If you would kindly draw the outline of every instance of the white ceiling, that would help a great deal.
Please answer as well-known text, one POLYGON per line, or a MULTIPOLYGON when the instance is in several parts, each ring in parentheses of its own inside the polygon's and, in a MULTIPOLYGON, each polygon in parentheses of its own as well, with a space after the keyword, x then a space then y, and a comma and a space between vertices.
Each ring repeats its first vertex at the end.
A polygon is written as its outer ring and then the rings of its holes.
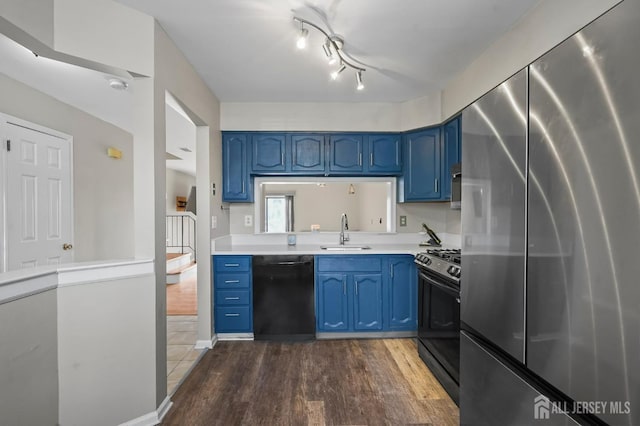
MULTIPOLYGON (((510 28, 540 0, 398 0, 223 0, 117 0, 156 18, 221 101, 228 102, 400 102, 431 94, 440 89, 510 28), (295 14, 345 38, 344 51, 368 70, 364 74, 365 91, 356 91, 354 72, 345 71, 338 82, 329 81, 329 67, 321 47, 323 36, 310 27, 309 47, 303 52, 294 47, 299 27, 292 19, 295 14)), ((135 79, 127 91, 115 91, 108 86, 110 75, 41 57, 37 58, 28 50, 0 34, 0 72, 128 131, 133 131, 132 107, 135 79)), ((181 165, 178 161, 168 161, 168 167, 193 174, 195 154, 176 150, 194 138, 184 136, 190 126, 169 110, 167 124, 167 151, 185 160, 181 165)))
POLYGON ((224 102, 400 102, 430 94, 444 87, 451 78, 464 69, 482 52, 517 22, 539 0, 398 0, 189 0, 116 0, 156 18, 220 100, 224 102), (329 67, 321 47, 323 35, 311 28, 307 51, 299 51, 294 46, 299 27, 292 19, 295 14, 343 37, 345 41, 344 50, 368 69, 364 74, 365 91, 356 91, 354 72, 344 72, 338 82, 329 81, 329 67))

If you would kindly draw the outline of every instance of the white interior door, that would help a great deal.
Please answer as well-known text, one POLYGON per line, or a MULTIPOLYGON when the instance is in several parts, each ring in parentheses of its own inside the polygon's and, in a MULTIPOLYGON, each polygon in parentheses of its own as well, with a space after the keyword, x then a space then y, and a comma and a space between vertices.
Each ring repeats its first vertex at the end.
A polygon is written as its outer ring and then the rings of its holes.
POLYGON ((72 240, 71 159, 70 140, 8 122, 5 126, 6 138, 10 142, 6 154, 7 167, 6 184, 6 235, 7 269, 11 270, 72 261, 72 240))

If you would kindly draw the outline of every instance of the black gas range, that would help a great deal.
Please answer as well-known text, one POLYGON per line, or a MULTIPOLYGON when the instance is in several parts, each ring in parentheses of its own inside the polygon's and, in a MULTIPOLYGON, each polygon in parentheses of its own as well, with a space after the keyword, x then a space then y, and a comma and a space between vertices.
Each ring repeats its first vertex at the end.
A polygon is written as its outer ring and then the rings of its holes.
POLYGON ((460 337, 460 293, 461 271, 461 251, 457 249, 429 249, 424 252, 418 253, 415 257, 419 277, 418 296, 418 348, 420 357, 456 403, 458 403, 459 387, 460 337))
POLYGON ((427 251, 416 254, 415 261, 419 269, 435 275, 459 287, 461 275, 461 249, 428 249, 427 251))

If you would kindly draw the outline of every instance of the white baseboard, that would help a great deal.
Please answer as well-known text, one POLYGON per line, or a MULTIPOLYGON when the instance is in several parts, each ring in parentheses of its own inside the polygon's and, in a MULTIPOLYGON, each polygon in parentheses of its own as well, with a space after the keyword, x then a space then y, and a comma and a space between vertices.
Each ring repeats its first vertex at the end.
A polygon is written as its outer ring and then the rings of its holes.
POLYGON ((211 340, 197 340, 195 345, 195 349, 211 349, 214 347, 218 340, 218 336, 214 335, 211 340))
POLYGON ((168 395, 156 410, 134 419, 120 424, 120 426, 154 426, 160 423, 169 410, 173 404, 168 395))
POLYGON ((222 341, 239 340, 254 340, 254 334, 252 333, 219 333, 218 336, 218 340, 222 341))

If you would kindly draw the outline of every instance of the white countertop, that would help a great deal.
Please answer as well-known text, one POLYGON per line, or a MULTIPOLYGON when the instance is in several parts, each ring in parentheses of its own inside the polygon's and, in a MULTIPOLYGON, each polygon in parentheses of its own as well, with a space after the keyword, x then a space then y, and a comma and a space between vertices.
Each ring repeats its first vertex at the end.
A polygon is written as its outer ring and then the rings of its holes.
MULTIPOLYGON (((351 233, 351 240, 345 243, 345 247, 354 246, 367 246, 371 248, 362 250, 324 250, 321 246, 339 247, 337 234, 328 233, 317 235, 298 235, 297 244, 292 246, 287 245, 286 235, 233 235, 220 238, 212 242, 212 255, 284 255, 288 254, 299 255, 364 255, 387 254, 403 254, 412 255, 428 250, 430 246, 420 246, 419 243, 424 240, 424 236, 417 234, 397 234, 351 233)), ((447 239, 443 238, 442 248, 460 248, 455 237, 447 239)))
MULTIPOLYGON (((216 255, 232 254, 243 255, 284 255, 289 254, 328 255, 361 255, 384 254, 405 254, 414 255, 419 252, 424 251, 429 247, 422 247, 415 244, 362 244, 370 247, 370 249, 358 250, 322 250, 320 245, 301 245, 289 246, 285 245, 232 245, 212 252, 216 255)), ((349 247, 350 243, 344 246, 349 247)))

